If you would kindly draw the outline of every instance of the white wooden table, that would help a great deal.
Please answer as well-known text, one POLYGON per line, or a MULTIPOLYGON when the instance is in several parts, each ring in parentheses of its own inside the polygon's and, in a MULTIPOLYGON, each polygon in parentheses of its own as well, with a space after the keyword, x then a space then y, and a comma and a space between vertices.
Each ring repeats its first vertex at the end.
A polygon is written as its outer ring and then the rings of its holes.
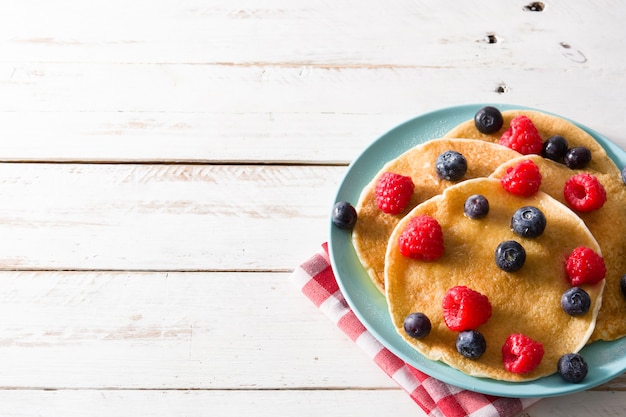
MULTIPOLYGON (((187 0, 21 1, 4 2, 0 17, 0 416, 139 416, 271 415, 416 416, 424 413, 288 281, 289 272, 327 240, 328 214, 336 188, 350 161, 373 140, 402 121, 438 108, 476 102, 512 103, 541 108, 567 116, 597 130, 624 148, 626 6, 620 1, 546 0, 544 11, 531 11, 524 1, 444 1, 187 0)), ((616 416, 626 412, 626 375, 592 391, 541 401, 526 411, 528 416, 616 416)))

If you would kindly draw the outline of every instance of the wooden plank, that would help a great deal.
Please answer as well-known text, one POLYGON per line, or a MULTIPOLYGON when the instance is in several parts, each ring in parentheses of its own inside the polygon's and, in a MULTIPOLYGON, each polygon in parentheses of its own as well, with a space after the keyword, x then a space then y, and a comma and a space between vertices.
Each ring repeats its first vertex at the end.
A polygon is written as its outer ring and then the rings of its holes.
POLYGON ((250 1, 237 2, 169 1, 152 2, 147 0, 128 2, 117 0, 93 3, 88 7, 76 0, 65 0, 52 4, 29 1, 15 2, 4 8, 0 46, 4 59, 34 62, 108 62, 265 63, 333 65, 339 64, 444 67, 551 67, 572 68, 582 65, 599 65, 624 68, 619 52, 622 48, 622 37, 603 34, 622 33, 625 10, 608 0, 573 4, 564 0, 554 0, 541 13, 526 12, 524 3, 513 4, 497 2, 486 6, 479 0, 465 1, 462 6, 452 7, 444 2, 426 4, 404 0, 388 4, 372 1, 345 1, 321 5, 315 1, 268 0, 261 5, 250 1), (488 42, 488 34, 495 34, 498 42, 494 44, 488 42))
MULTIPOLYGON (((348 417, 374 417, 388 414, 391 409, 396 417, 426 416, 427 415, 400 390, 303 390, 235 391, 205 390, 180 391, 146 390, 135 391, 121 390, 53 390, 49 391, 14 390, 0 392, 0 400, 3 405, 3 415, 10 417, 25 417, 35 415, 43 417, 66 417, 83 416, 88 408, 90 416, 96 417, 148 415, 158 417, 181 415, 189 417, 206 416, 208 412, 221 415, 318 416, 323 414, 340 415, 348 417)), ((518 415, 518 417, 556 417, 621 416, 626 408, 626 397, 619 393, 605 392, 585 392, 565 397, 543 399, 518 415)))
POLYGON ((608 392, 586 391, 564 397, 556 397, 543 399, 529 408, 526 412, 521 414, 519 417, 570 417, 599 416, 618 416, 623 415, 626 410, 626 397, 623 392, 608 392))
POLYGON ((264 66, 121 64, 0 63, 0 138, 0 159, 8 160, 65 161, 69 160, 124 161, 220 161, 346 163, 352 160, 372 141, 396 125, 416 115, 443 107, 476 102, 502 102, 537 107, 566 116, 597 130, 626 148, 619 115, 626 106, 626 95, 617 95, 607 85, 622 85, 623 70, 596 69, 519 71, 515 69, 483 68, 336 68, 264 66), (582 106, 580 97, 592 97, 604 106, 582 106), (555 94, 539 93, 537 89, 559 91, 555 94), (507 92, 497 93, 502 83, 507 92))
MULTIPOLYGON (((316 417, 323 414, 338 415, 349 417, 376 417, 387 414, 391 409, 397 417, 408 416, 414 417, 425 416, 421 409, 399 390, 329 390, 313 391, 309 390, 225 391, 214 390, 208 391, 117 391, 113 390, 85 391, 58 390, 50 391, 0 391, 0 398, 4 417, 29 417, 35 415, 42 417, 73 417, 84 416, 87 409, 91 417, 135 417, 139 415, 158 417, 182 416, 189 417, 200 417, 208 414, 224 416, 230 415, 239 416, 251 415, 258 416, 289 416, 316 417)), ((576 417, 583 414, 571 414, 576 417)))
POLYGON ((0 391, 18 389, 230 389, 238 390, 293 389, 396 389, 397 385, 380 370, 369 357, 320 312, 289 282, 287 273, 142 273, 64 272, 0 272, 0 370, 0 391))
POLYGON ((3 201, 0 211, 0 269, 198 270, 291 270, 327 240, 330 212, 337 186, 346 167, 309 166, 139 165, 40 164, 9 163, 0 165, 0 191, 3 201))
MULTIPOLYGON (((109 389, 188 390, 268 390, 397 389, 396 384, 289 282, 287 273, 185 273, 65 272, 0 272, 0 318, 0 391, 64 389, 91 390, 109 389)), ((622 376, 597 390, 623 390, 626 376, 622 376)))
POLYGON ((274 112, 281 113, 412 113, 415 109, 433 109, 432 101, 453 105, 469 101, 521 100, 528 105, 539 102, 557 103, 583 96, 609 99, 608 103, 621 103, 620 99, 598 87, 619 83, 622 69, 585 68, 574 71, 547 69, 523 72, 516 69, 458 68, 378 68, 342 67, 332 68, 301 66, 259 65, 234 66, 228 65, 61 63, 34 63, 2 62, 0 66, 3 94, 0 98, 0 111, 11 112, 141 112, 260 113, 274 112), (537 84, 558 88, 560 99, 537 95, 537 84), (497 94, 501 83, 505 84, 507 94, 497 94), (581 76, 586 76, 586 83, 580 84, 581 76))
POLYGON ((16 112, 0 112, 0 136, 6 139, 0 141, 0 161, 26 161, 141 162, 242 163, 346 164, 353 159, 374 140, 393 127, 415 116, 411 113, 371 114, 327 113, 320 112, 280 113, 271 112, 251 113, 157 112, 45 112, 20 111, 16 112))

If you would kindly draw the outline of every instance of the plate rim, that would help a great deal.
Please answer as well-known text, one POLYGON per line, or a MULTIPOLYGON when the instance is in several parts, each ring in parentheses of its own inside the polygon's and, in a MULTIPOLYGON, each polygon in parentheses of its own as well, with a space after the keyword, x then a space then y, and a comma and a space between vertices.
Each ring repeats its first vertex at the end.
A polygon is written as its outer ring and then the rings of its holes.
MULTIPOLYGON (((453 386, 485 394, 508 397, 529 398, 559 396, 581 391, 600 385, 614 378, 626 370, 626 358, 617 363, 622 366, 613 367, 614 371, 606 372, 599 377, 589 378, 578 384, 566 383, 556 374, 531 381, 519 382, 498 381, 494 379, 475 377, 465 374, 441 362, 429 360, 411 347, 397 334, 395 328, 390 329, 397 335, 396 341, 390 341, 388 337, 383 335, 363 310, 363 302, 356 299, 362 295, 353 293, 346 280, 338 256, 338 238, 349 238, 349 247, 352 257, 357 257, 351 242, 351 231, 340 230, 333 225, 329 216, 330 230, 328 248, 330 261, 340 289, 349 305, 366 329, 376 337, 382 345, 404 361, 422 372, 453 386), (541 384, 551 381, 556 384, 546 386, 541 384), (400 348, 394 343, 400 343, 404 349, 400 348), (411 355, 406 353, 407 346, 410 350, 411 355), (439 373, 438 368, 446 371, 439 373)), ((494 106, 502 111, 515 109, 537 111, 567 120, 585 131, 597 140, 616 165, 626 162, 626 152, 614 143, 596 131, 566 117, 544 110, 521 105, 497 103, 472 103, 441 108, 417 115, 397 125, 381 135, 364 148, 358 156, 350 163, 337 188, 333 202, 345 200, 342 196, 347 183, 353 176, 358 174, 362 164, 387 140, 416 124, 432 124, 432 119, 445 114, 462 115, 461 121, 469 120, 478 109, 485 106, 494 106)), ((385 163, 416 145, 439 137, 434 136, 427 139, 421 138, 394 146, 389 158, 378 160, 378 167, 370 167, 369 171, 378 172, 385 163)), ((590 344, 582 350, 595 357, 598 350, 602 353, 606 348, 606 344, 613 346, 617 344, 626 351, 626 337, 609 342, 597 341, 590 344)), ((383 315, 388 314, 388 307, 384 296, 378 292, 379 298, 368 301, 367 307, 378 309, 384 308, 383 315)), ((370 285, 377 291, 359 261, 360 273, 365 274, 370 285)), ((457 125, 458 121, 445 127, 444 133, 457 125)), ((370 182, 374 175, 371 175, 364 180, 366 184, 370 182)), ((356 194, 360 195, 362 189, 358 189, 356 194)), ((389 318, 389 325, 393 327, 389 318)), ((592 371, 590 362, 590 375, 592 371)))

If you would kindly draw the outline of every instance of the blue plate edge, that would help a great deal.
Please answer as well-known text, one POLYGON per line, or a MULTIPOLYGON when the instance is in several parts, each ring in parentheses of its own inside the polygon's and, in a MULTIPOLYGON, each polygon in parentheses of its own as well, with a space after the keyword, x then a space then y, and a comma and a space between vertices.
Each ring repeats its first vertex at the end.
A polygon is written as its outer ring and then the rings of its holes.
MULTIPOLYGON (((602 377, 594 377, 592 368, 583 384, 572 384, 564 383, 556 388, 540 385, 538 381, 546 381, 560 377, 554 374, 537 380, 524 382, 510 382, 474 377, 464 374, 440 362, 437 363, 447 368, 447 372, 454 374, 462 379, 469 379, 478 385, 457 380, 454 376, 442 375, 431 375, 432 369, 427 369, 419 362, 434 363, 416 352, 418 359, 408 356, 393 345, 369 323, 369 319, 363 315, 352 299, 339 271, 342 269, 335 258, 335 252, 333 234, 343 232, 350 241, 349 250, 354 252, 350 233, 336 228, 330 223, 329 255, 332 267, 337 275, 337 282, 349 305, 362 323, 385 347, 406 362, 423 372, 451 385, 481 393, 506 397, 529 398, 541 398, 565 395, 586 390, 607 382, 626 370, 626 360, 616 372, 602 377), (541 394, 523 392, 530 387, 542 390, 541 394)), ((437 115, 451 112, 455 113, 473 111, 487 105, 493 106, 502 110, 517 109, 534 110, 560 117, 574 124, 594 137, 607 152, 610 158, 618 164, 616 159, 626 159, 626 153, 619 147, 596 131, 560 115, 536 108, 511 104, 493 103, 470 103, 457 106, 442 108, 418 115, 390 129, 367 146, 349 165, 340 182, 334 201, 339 201, 341 195, 347 179, 364 156, 380 145, 383 139, 421 120, 430 118, 437 115), (619 153, 623 154, 620 158, 619 153)), ((615 341, 608 342, 598 341, 584 348, 583 352, 590 347, 599 344, 621 342, 626 349, 626 337, 615 341)), ((379 169, 390 159, 380 161, 379 169)), ((380 294, 373 284, 369 281, 372 288, 380 294)), ((414 145, 424 142, 426 140, 418 140, 414 145)), ((396 153, 396 157, 409 148, 396 153)), ((365 184, 369 183, 372 178, 367 178, 365 184)), ((461 121, 469 120, 466 115, 461 121)))

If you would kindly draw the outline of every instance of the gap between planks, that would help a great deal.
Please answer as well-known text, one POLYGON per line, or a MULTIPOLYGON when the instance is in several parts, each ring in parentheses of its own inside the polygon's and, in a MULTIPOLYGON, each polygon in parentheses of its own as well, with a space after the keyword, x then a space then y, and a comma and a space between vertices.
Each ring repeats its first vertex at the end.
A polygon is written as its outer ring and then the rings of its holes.
POLYGON ((25 159, 0 159, 0 163, 5 164, 17 164, 82 165, 165 165, 214 166, 267 166, 288 167, 317 166, 322 167, 326 166, 331 167, 346 167, 350 164, 346 162, 330 162, 310 160, 311 161, 292 161, 270 160, 266 161, 250 160, 225 160, 221 161, 207 160, 186 160, 182 159, 178 160, 148 160, 144 159, 136 160, 90 160, 86 159, 78 160, 70 159, 66 160, 62 159, 31 160, 25 159))

